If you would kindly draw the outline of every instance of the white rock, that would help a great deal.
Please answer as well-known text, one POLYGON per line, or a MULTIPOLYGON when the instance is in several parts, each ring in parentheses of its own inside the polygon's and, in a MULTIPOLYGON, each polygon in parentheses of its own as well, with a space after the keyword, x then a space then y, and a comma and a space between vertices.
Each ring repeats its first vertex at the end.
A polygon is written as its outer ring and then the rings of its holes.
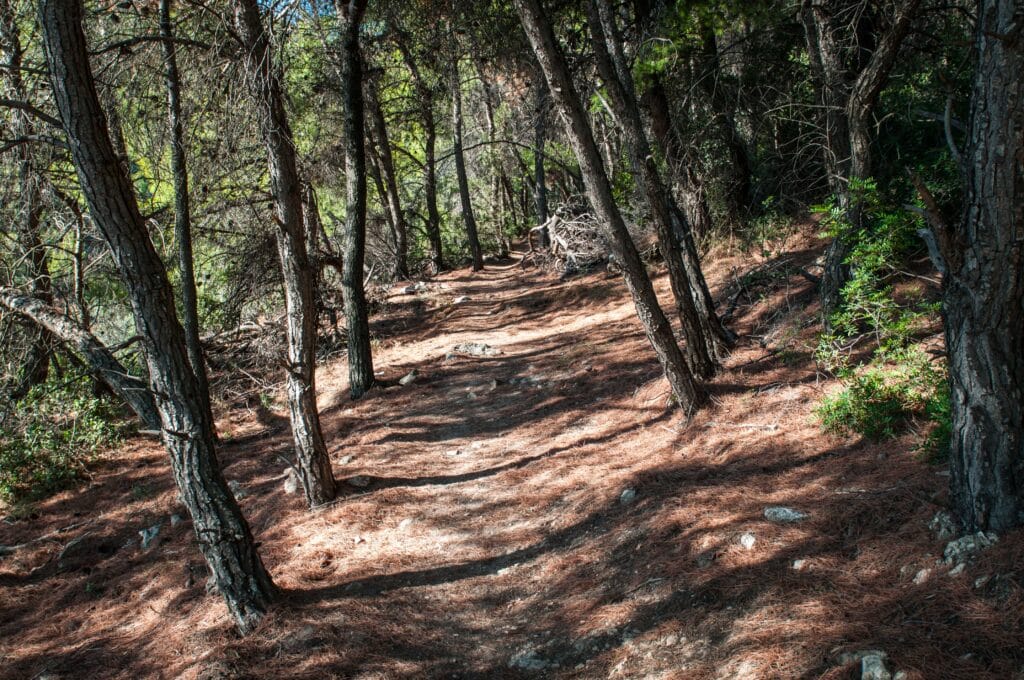
POLYGON ((944 549, 944 560, 946 564, 957 564, 971 561, 983 550, 990 547, 996 543, 999 538, 993 533, 977 532, 949 542, 944 549))
POLYGON ((137 532, 141 537, 141 546, 144 550, 150 547, 158 536, 160 529, 160 524, 157 524, 137 532))
POLYGON ((300 486, 298 477, 293 470, 287 476, 284 482, 284 492, 287 494, 293 494, 297 492, 300 486))
POLYGON ((807 559, 795 559, 792 564, 792 569, 799 571, 803 571, 807 566, 807 559))
POLYGON ((780 523, 792 523, 801 521, 810 517, 806 513, 787 507, 775 506, 777 507, 769 507, 765 508, 764 513, 765 518, 770 521, 780 523))
POLYGON ((948 572, 947 576, 954 577, 958 576, 965 571, 966 567, 966 563, 960 563, 948 572))
POLYGON ((249 494, 242 486, 240 482, 236 480, 231 480, 227 485, 236 499, 237 500, 241 500, 247 497, 249 494))
POLYGON ((633 502, 636 498, 637 494, 636 490, 629 488, 625 488, 621 493, 619 497, 620 503, 624 504, 628 504, 633 502))
POLYGON ((756 543, 756 537, 751 533, 747 532, 740 536, 740 543, 745 549, 749 550, 753 548, 756 543))
POLYGON ((403 530, 407 529, 413 525, 415 521, 413 518, 404 518, 398 525, 398 530, 403 530))
POLYGON ((458 297, 454 299, 453 304, 457 305, 466 303, 470 301, 470 297, 464 295, 458 297))
POLYGON ((868 653, 863 656, 861 660, 861 680, 892 680, 892 675, 885 665, 885 655, 878 653, 868 653))
POLYGON ((339 459, 338 463, 341 465, 346 465, 350 463, 351 463, 354 458, 355 457, 351 455, 347 455, 339 459))
POLYGON ((418 372, 415 368, 399 380, 399 384, 402 386, 406 386, 414 382, 418 377, 418 372))
POLYGON ((172 514, 170 518, 170 526, 174 527, 183 522, 184 518, 179 514, 172 514))
POLYGON ((932 570, 928 568, 923 568, 917 572, 913 579, 913 583, 919 585, 925 583, 929 579, 932 570))
POLYGON ((936 536, 939 540, 948 540, 957 534, 957 523, 951 514, 944 510, 939 510, 929 522, 928 527, 936 536))

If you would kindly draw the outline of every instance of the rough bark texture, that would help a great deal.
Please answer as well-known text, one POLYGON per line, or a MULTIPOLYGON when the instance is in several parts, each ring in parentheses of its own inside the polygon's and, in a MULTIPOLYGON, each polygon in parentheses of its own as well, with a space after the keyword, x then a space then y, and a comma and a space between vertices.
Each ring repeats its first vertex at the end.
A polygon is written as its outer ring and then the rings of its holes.
POLYGON ((316 321, 312 272, 309 266, 303 219, 301 191, 292 136, 288 122, 279 77, 273 65, 268 37, 264 29, 256 0, 236 0, 234 4, 236 29, 244 44, 249 83, 259 108, 262 135, 267 149, 271 192, 274 198, 274 214, 277 244, 284 280, 288 345, 287 385, 291 425, 301 483, 310 507, 331 501, 336 495, 336 486, 322 433, 316 399, 315 363, 316 321))
POLYGON ((977 56, 967 150, 963 156, 966 166, 965 212, 959 225, 953 231, 937 234, 949 270, 944 282, 945 329, 952 396, 951 488, 954 507, 967 531, 990 530, 1000 532, 1024 523, 1024 317, 1024 87, 1024 46, 1021 41, 1024 1, 983 0, 978 3, 977 56))
POLYGON ((13 289, 0 289, 0 304, 11 312, 22 316, 75 350, 94 373, 116 394, 127 403, 147 429, 160 430, 161 422, 153 397, 143 380, 130 375, 109 349, 91 333, 66 316, 50 306, 43 300, 34 297, 22 295, 13 289))
POLYGON ((515 5, 527 36, 543 70, 555 103, 564 118, 566 131, 578 160, 590 201, 609 238, 615 256, 622 265, 624 278, 633 299, 638 316, 657 355, 679 406, 689 415, 707 398, 703 388, 696 383, 677 344, 668 321, 659 305, 651 282, 616 204, 589 121, 570 76, 565 58, 548 19, 537 0, 515 0, 515 5))
POLYGON ((361 398, 374 384, 374 376, 368 320, 368 307, 364 289, 364 266, 367 200, 364 113, 362 90, 363 63, 359 42, 359 29, 366 4, 365 0, 354 0, 350 2, 337 2, 337 11, 341 21, 341 71, 344 108, 343 124, 346 176, 346 224, 343 257, 342 285, 347 325, 347 339, 350 393, 353 399, 361 398))
POLYGON ((380 171, 384 186, 388 211, 395 229, 396 255, 394 277, 400 280, 409 278, 408 263, 408 227, 401 203, 394 161, 387 128, 375 84, 371 80, 367 87, 370 118, 376 144, 380 171))
POLYGON ((463 125, 461 79, 457 58, 452 65, 451 85, 453 108, 453 148, 462 214, 472 258, 472 267, 475 272, 483 269, 483 258, 478 233, 478 229, 472 205, 463 147, 463 125))
POLYGON ((189 193, 181 105, 180 84, 171 19, 172 0, 160 0, 159 9, 160 36, 164 39, 162 43, 165 82, 168 102, 168 119, 171 141, 171 167, 174 189, 175 227, 179 270, 182 319, 190 361, 204 399, 209 406, 209 385, 200 338, 197 293, 195 280, 189 193))
POLYGON ((192 516, 197 540, 240 631, 247 632, 256 627, 276 593, 275 587, 257 553, 252 534, 220 470, 214 446, 214 432, 187 354, 184 333, 176 315, 174 296, 162 262, 151 243, 129 179, 115 153, 90 69, 88 53, 81 22, 83 11, 80 0, 40 0, 39 17, 54 96, 70 146, 82 190, 96 224, 106 240, 130 294, 136 326, 143 340, 153 392, 162 423, 163 441, 170 454, 173 473, 182 498, 192 516))

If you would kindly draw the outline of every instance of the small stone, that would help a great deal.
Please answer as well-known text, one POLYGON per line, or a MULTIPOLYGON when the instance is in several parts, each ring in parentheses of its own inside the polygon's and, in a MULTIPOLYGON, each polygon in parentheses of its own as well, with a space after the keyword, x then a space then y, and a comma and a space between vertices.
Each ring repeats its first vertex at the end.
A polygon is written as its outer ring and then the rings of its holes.
POLYGON ((619 497, 619 501, 623 504, 627 504, 631 503, 636 499, 637 493, 634 489, 630 488, 625 488, 621 493, 619 497))
POLYGON ((893 676, 892 680, 907 680, 909 674, 905 671, 897 671, 893 676))
POLYGON ((346 455, 339 459, 338 463, 341 465, 346 465, 352 462, 355 456, 350 455, 346 455))
POLYGON ((458 305, 463 304, 470 301, 472 299, 468 296, 463 295, 458 297, 453 300, 453 304, 458 305))
POLYGON ((745 549, 749 550, 753 548, 756 543, 756 537, 751 533, 748 532, 741 535, 740 539, 740 543, 745 549))
POLYGON ((792 523, 801 521, 810 517, 805 513, 801 512, 792 508, 778 506, 776 507, 769 507, 765 508, 764 513, 765 518, 770 521, 780 523, 792 523))
POLYGON ((398 530, 406 530, 414 524, 415 520, 412 518, 404 518, 398 525, 398 530))
POLYGON ((961 575, 965 571, 966 567, 966 563, 960 563, 949 571, 947 575, 951 577, 955 577, 961 575))
POLYGON ((359 488, 363 488, 368 487, 370 483, 370 479, 365 476, 359 475, 348 479, 348 483, 352 486, 359 488))
POLYGON ((973 585, 975 589, 979 589, 985 586, 991 579, 991 575, 984 575, 979 577, 974 581, 973 585))
POLYGON ((470 391, 467 395, 467 399, 472 400, 476 400, 477 398, 477 394, 476 396, 475 392, 470 391))
POLYGON ((399 384, 402 386, 406 386, 414 382, 418 377, 418 370, 414 369, 399 380, 399 384))
POLYGON ((663 644, 665 646, 675 646, 678 642, 678 636, 674 634, 670 634, 664 639, 663 644))
POLYGON ((453 450, 446 451, 443 455, 447 457, 457 457, 462 455, 462 449, 455 449, 453 450))
POLYGON ((183 522, 184 518, 179 514, 172 514, 170 518, 170 526, 174 527, 183 522))
POLYGON ((287 476, 284 482, 284 492, 287 494, 293 494, 297 492, 300 486, 298 477, 293 470, 287 476))
POLYGON ((932 570, 928 568, 923 568, 916 573, 913 579, 913 584, 919 585, 925 583, 929 579, 932 570))
POLYGON ((928 527, 931 531, 935 533, 937 539, 942 540, 948 540, 957 534, 958 526, 955 520, 951 514, 944 510, 939 510, 929 522, 928 527))
POLYGON ((996 543, 999 538, 993 533, 977 532, 949 542, 945 547, 943 555, 946 564, 957 564, 972 561, 981 551, 990 547, 996 543))
POLYGON ((245 498, 249 495, 238 480, 231 480, 228 484, 228 486, 237 501, 245 498))
POLYGON ((796 571, 802 571, 806 568, 807 564, 807 559, 795 559, 792 564, 792 569, 796 571))
POLYGON ((160 524, 156 524, 148 528, 138 531, 138 533, 141 537, 141 547, 144 549, 148 549, 153 543, 159 534, 160 528, 160 524))
POLYGON ((861 680, 892 680, 892 676, 885 664, 885 655, 878 653, 868 653, 863 656, 861 660, 861 680))
POLYGON ((486 357, 502 355, 502 351, 483 343, 463 343, 455 345, 452 351, 459 354, 467 354, 471 356, 486 357))

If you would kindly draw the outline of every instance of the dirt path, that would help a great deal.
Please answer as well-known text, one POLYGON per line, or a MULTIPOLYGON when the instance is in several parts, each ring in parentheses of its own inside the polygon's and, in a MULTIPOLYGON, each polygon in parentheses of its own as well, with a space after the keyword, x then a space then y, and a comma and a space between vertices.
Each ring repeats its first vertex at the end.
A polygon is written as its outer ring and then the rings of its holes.
MULTIPOLYGON (((686 424, 665 408, 668 391, 618 279, 596 274, 565 281, 511 264, 441 276, 420 293, 406 294, 396 287, 374 326, 376 367, 391 382, 416 371, 412 384, 375 390, 358 403, 348 400, 344 362, 327 365, 318 375, 327 440, 346 496, 312 514, 282 489, 289 436, 282 408, 235 410, 221 420, 226 474, 246 492, 242 503, 285 599, 256 634, 239 641, 218 598, 203 591, 206 577, 186 521, 172 527, 166 520, 177 510, 162 450, 137 441, 99 470, 89 487, 42 504, 39 517, 6 525, 0 544, 87 522, 0 562, 0 675, 7 677, 359 677, 480 677, 684 678, 849 677, 858 661, 841 653, 880 648, 909 677, 1008 677, 1024 668, 1021 635, 1020 538, 1006 540, 960 577, 947 577, 934 561, 943 546, 925 528, 943 496, 946 479, 913 456, 910 436, 881 445, 823 437, 810 415, 824 388, 811 360, 814 310, 807 280, 783 275, 739 307, 733 326, 747 337, 712 386, 714 404, 686 424), (776 505, 797 508, 810 516, 795 525, 768 522, 763 509, 776 505), (143 552, 135 532, 162 522, 159 543, 143 552), (454 348, 479 342, 501 353, 475 357, 454 348), (922 567, 935 570, 930 581, 911 582, 922 567), (1002 586, 972 587, 987 574, 1002 586)), ((720 298, 735 258, 717 261, 711 276, 720 298)), ((806 249, 786 255, 797 263, 814 258, 816 245, 808 239, 806 249)))

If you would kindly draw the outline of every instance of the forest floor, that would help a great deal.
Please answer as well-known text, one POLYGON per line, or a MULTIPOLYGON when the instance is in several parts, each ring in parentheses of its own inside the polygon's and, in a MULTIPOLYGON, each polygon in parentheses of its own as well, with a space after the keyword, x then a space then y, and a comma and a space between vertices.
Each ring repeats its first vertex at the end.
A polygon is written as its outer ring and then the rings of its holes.
MULTIPOLYGON (((860 652, 881 650, 889 670, 914 678, 1024 678, 1024 534, 1008 534, 957 575, 938 562, 946 545, 927 526, 947 500, 948 470, 920 460, 915 433, 880 443, 823 434, 812 413, 822 396, 837 387, 813 362, 818 310, 812 285, 789 265, 811 266, 823 248, 809 223, 776 258, 751 265, 751 254, 716 253, 707 273, 721 307, 736 306, 730 323, 742 340, 710 387, 713 402, 688 421, 667 406, 668 389, 619 278, 603 272, 567 279, 519 264, 518 257, 474 275, 465 269, 437 277, 413 295, 396 285, 373 322, 376 370, 389 382, 418 371, 412 384, 375 389, 359 401, 349 400, 344 359, 322 365, 317 378, 326 437, 343 493, 334 504, 309 512, 300 495, 284 492, 290 438, 282 393, 223 407, 219 419, 225 475, 245 493, 241 503, 283 596, 259 629, 244 640, 236 636, 221 598, 205 590, 207 575, 189 523, 177 502, 165 453, 155 441, 136 437, 100 462, 84 486, 39 503, 33 516, 0 522, 0 545, 28 544, 0 558, 0 675, 4 678, 503 678, 860 678, 860 652), (763 512, 782 505, 808 514, 800 523, 773 523, 763 512), (501 354, 475 357, 454 348, 461 343, 484 343, 501 354), (160 524, 152 546, 142 550, 138 531, 160 524)), ((659 291, 668 301, 668 283, 657 266, 659 291)))

